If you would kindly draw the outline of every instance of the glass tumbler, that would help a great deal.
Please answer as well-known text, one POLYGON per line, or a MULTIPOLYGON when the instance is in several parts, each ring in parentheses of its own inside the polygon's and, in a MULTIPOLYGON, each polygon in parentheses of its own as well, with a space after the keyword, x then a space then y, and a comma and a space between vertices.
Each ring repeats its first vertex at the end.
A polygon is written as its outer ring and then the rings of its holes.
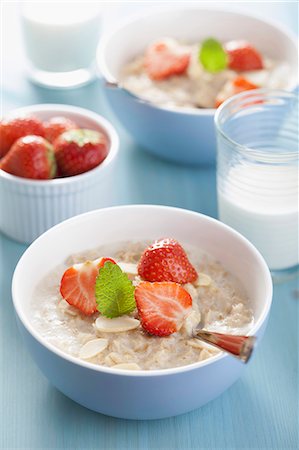
POLYGON ((221 221, 231 226, 250 240, 263 255, 275 279, 283 278, 298 271, 299 256, 298 238, 298 95, 290 92, 262 89, 241 93, 224 102, 216 112, 215 119, 217 138, 217 188, 219 217, 221 221))
POLYGON ((51 88, 71 88, 83 85, 94 79, 96 73, 95 64, 96 49, 99 41, 101 28, 102 6, 101 2, 29 2, 21 3, 21 13, 24 47, 27 55, 29 76, 32 81, 39 85, 51 88))

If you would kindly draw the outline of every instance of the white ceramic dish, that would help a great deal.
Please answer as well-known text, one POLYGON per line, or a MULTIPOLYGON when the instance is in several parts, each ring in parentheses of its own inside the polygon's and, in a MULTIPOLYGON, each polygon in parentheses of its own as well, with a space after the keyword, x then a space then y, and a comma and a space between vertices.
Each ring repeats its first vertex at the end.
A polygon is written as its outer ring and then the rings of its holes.
POLYGON ((235 231, 218 221, 195 212, 169 207, 145 205, 136 205, 110 208, 95 211, 72 218, 52 228, 36 240, 27 250, 19 261, 14 274, 12 286, 13 300, 19 327, 29 351, 39 367, 52 384, 72 399, 90 409, 112 416, 131 419, 156 419, 181 414, 199 407, 219 395, 239 378, 245 366, 239 360, 227 355, 221 354, 204 361, 178 368, 148 371, 131 371, 97 366, 70 356, 45 341, 33 327, 30 318, 30 302, 37 283, 50 271, 71 254, 118 241, 154 239, 163 236, 171 236, 186 244, 197 246, 217 259, 231 272, 239 278, 245 289, 254 312, 255 322, 249 334, 256 334, 260 340, 264 333, 270 309, 272 297, 272 283, 269 271, 263 259, 256 249, 243 237, 235 231))
POLYGON ((248 40, 264 54, 274 60, 287 62, 294 77, 287 81, 285 88, 291 90, 296 87, 298 62, 296 38, 281 26, 264 19, 236 12, 216 9, 190 8, 182 9, 171 6, 171 8, 156 11, 152 13, 135 17, 101 39, 97 58, 99 70, 106 87, 105 91, 109 104, 119 120, 140 145, 157 156, 177 162, 191 164, 209 164, 215 162, 216 143, 213 118, 216 109, 194 109, 164 108, 147 103, 116 86, 122 68, 135 57, 143 53, 148 44, 154 40, 166 36, 190 43, 196 43, 212 36, 222 41, 237 39, 248 40))
POLYGON ((112 125, 104 118, 95 113, 85 109, 72 106, 55 104, 42 104, 21 108, 13 111, 8 117, 31 114, 45 121, 54 116, 64 116, 73 120, 81 127, 103 131, 109 140, 110 148, 108 156, 99 166, 85 173, 76 176, 46 180, 32 180, 14 176, 0 169, 0 203, 1 207, 0 222, 0 230, 8 236, 20 242, 29 243, 52 226, 72 216, 101 207, 109 206, 112 200, 109 196, 109 183, 113 181, 112 170, 118 153, 119 141, 117 134, 112 125), (105 191, 101 190, 105 185, 105 191))

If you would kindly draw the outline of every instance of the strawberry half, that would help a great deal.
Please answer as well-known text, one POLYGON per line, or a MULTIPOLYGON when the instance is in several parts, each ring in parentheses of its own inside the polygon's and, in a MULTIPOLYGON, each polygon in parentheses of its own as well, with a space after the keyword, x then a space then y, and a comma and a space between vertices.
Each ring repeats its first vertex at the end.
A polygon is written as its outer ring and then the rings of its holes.
POLYGON ((56 163, 52 145, 42 137, 30 135, 18 139, 13 145, 7 154, 2 159, 0 163, 0 168, 9 173, 20 177, 41 180, 52 179, 56 174, 56 163))
POLYGON ((84 315, 91 315, 97 311, 97 305, 95 295, 95 289, 96 279, 99 273, 99 269, 104 266, 105 262, 109 261, 116 265, 114 260, 110 258, 100 258, 93 261, 87 261, 83 263, 73 265, 65 271, 62 277, 60 287, 60 292, 63 298, 71 305, 79 309, 84 315))
POLYGON ((142 279, 153 282, 170 281, 183 284, 197 280, 198 275, 195 269, 190 262, 183 248, 175 239, 165 238, 154 242, 151 246, 146 249, 142 255, 138 265, 138 274, 142 279))
POLYGON ((162 80, 170 77, 174 75, 180 75, 184 73, 189 65, 190 57, 190 53, 188 53, 170 40, 157 42, 148 47, 145 55, 144 66, 148 76, 154 80, 162 80))
POLYGON ((222 89, 217 95, 215 102, 215 107, 218 108, 225 100, 234 95, 241 92, 258 88, 258 86, 254 84, 245 78, 241 76, 237 76, 235 79, 227 81, 227 82, 222 89))
POLYGON ((225 44, 225 49, 229 58, 229 68, 233 70, 240 71, 247 71, 258 70, 263 69, 263 60, 261 54, 251 45, 245 41, 231 41, 225 44))
POLYGON ((108 141, 106 137, 103 133, 94 130, 82 129, 76 129, 67 131, 62 134, 55 140, 54 145, 55 154, 58 166, 59 172, 62 176, 72 176, 86 172, 98 166, 106 157, 109 150, 108 141))
POLYGON ((45 137, 49 142, 53 143, 60 135, 66 131, 78 128, 78 126, 71 120, 65 117, 61 116, 55 116, 48 120, 49 121, 44 122, 45 136, 45 137))
POLYGON ((142 282, 135 288, 135 298, 142 327, 150 334, 162 337, 167 336, 179 330, 182 325, 185 318, 191 310, 192 304, 192 299, 189 293, 179 284, 171 282, 157 282, 153 283, 147 282, 142 282))
POLYGON ((2 120, 0 123, 0 158, 4 156, 9 150, 15 141, 21 137, 29 135, 45 136, 45 132, 43 124, 40 120, 33 116, 28 116, 24 117, 15 118, 10 120, 2 120))

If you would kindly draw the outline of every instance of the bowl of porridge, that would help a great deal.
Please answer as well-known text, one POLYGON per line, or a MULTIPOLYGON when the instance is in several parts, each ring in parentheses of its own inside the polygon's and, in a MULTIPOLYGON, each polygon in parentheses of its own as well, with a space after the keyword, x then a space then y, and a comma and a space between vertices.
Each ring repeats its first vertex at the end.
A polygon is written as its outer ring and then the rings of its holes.
POLYGON ((90 409, 110 416, 132 419, 155 419, 181 414, 199 407, 218 396, 240 377, 245 365, 237 359, 204 342, 194 338, 193 331, 199 322, 204 329, 227 334, 257 336, 257 348, 264 333, 271 305, 272 285, 269 271, 261 255, 245 238, 219 221, 195 212, 169 207, 149 205, 131 205, 98 210, 72 218, 48 230, 27 249, 16 267, 12 284, 13 300, 19 329, 32 357, 51 384, 73 400, 90 409))
POLYGON ((108 101, 116 116, 141 147, 160 157, 180 163, 204 165, 214 163, 216 146, 213 119, 216 107, 227 98, 241 91, 261 87, 293 90, 297 83, 297 40, 286 30, 263 19, 240 13, 213 9, 209 10, 200 8, 182 9, 172 8, 167 10, 158 11, 132 19, 102 39, 98 52, 98 64, 108 101))

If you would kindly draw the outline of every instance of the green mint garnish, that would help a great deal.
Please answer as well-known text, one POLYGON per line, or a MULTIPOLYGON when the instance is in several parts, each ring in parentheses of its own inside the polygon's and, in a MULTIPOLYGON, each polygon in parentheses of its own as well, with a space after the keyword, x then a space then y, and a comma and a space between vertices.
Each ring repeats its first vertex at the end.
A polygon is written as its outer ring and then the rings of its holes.
POLYGON ((228 63, 228 56, 220 42, 213 38, 209 38, 202 43, 199 53, 199 60, 204 68, 209 72, 216 73, 223 70, 227 67, 228 63))
POLYGON ((134 286, 125 273, 123 273, 119 266, 108 261, 99 271, 99 275, 97 277, 95 290, 97 306, 98 311, 103 315, 109 318, 113 318, 132 312, 136 307, 134 295, 134 286))

